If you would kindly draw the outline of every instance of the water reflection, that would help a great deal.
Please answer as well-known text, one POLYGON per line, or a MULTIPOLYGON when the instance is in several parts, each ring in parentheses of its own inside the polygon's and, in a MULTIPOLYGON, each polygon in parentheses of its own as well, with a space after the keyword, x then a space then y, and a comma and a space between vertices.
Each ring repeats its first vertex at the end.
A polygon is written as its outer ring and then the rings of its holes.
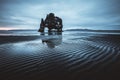
POLYGON ((48 32, 50 33, 45 34, 47 33, 41 33, 41 38, 42 36, 41 40, 42 38, 42 43, 48 46, 48 48, 54 48, 62 43, 62 32, 48 32))

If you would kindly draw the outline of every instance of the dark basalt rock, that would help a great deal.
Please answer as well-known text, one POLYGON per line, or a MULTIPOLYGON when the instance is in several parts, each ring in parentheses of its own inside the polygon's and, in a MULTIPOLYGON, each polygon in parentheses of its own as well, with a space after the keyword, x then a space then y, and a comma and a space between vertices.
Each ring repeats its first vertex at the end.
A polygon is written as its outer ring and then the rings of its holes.
POLYGON ((63 24, 62 23, 62 19, 54 15, 54 13, 51 13, 47 15, 45 21, 43 18, 41 19, 40 28, 38 31, 39 32, 44 32, 45 27, 49 28, 48 29, 48 32, 51 32, 52 29, 56 29, 58 33, 59 32, 62 32, 63 24))

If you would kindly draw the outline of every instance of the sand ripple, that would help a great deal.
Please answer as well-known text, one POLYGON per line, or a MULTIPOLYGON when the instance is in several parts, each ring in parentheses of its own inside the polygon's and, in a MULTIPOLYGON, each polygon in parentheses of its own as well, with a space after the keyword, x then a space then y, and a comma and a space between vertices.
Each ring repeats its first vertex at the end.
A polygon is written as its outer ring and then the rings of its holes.
POLYGON ((40 40, 24 42, 11 44, 5 44, 0 46, 0 76, 1 80, 23 80, 27 79, 38 80, 47 80, 45 79, 51 80, 55 80, 62 79, 60 80, 67 79, 65 80, 70 79, 76 80, 83 79, 95 79, 95 74, 98 75, 103 74, 104 70, 106 70, 106 71, 112 68, 111 65, 119 63, 120 59, 120 36, 118 35, 101 35, 99 36, 94 36, 82 38, 70 39, 69 37, 69 39, 65 41, 63 40, 62 44, 52 49, 47 48, 47 46, 43 45, 40 40))

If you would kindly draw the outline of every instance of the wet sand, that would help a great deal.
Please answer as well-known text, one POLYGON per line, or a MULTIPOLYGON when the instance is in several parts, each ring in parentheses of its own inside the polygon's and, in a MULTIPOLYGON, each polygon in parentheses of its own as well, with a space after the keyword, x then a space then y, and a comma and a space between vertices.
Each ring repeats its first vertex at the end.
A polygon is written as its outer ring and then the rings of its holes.
POLYGON ((28 41, 37 39, 41 38, 38 36, 0 36, 0 44, 15 43, 16 42, 28 41))
POLYGON ((61 35, 52 35, 44 36, 46 35, 34 36, 12 36, 14 37, 8 36, 4 36, 0 37, 0 80, 119 80, 120 78, 119 76, 120 72, 120 35, 118 34, 109 34, 91 33, 71 32, 67 31, 69 32, 65 32, 61 35))

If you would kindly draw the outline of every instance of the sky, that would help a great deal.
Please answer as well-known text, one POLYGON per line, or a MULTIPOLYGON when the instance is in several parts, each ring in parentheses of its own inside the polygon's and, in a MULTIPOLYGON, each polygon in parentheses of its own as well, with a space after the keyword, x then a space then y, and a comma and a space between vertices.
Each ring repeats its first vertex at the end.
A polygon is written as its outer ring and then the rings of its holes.
POLYGON ((41 18, 45 18, 48 13, 55 13, 55 15, 62 18, 63 20, 64 29, 78 28, 87 29, 103 29, 120 30, 120 4, 120 0, 0 0, 0 29, 38 29, 39 27, 40 22, 41 18))

